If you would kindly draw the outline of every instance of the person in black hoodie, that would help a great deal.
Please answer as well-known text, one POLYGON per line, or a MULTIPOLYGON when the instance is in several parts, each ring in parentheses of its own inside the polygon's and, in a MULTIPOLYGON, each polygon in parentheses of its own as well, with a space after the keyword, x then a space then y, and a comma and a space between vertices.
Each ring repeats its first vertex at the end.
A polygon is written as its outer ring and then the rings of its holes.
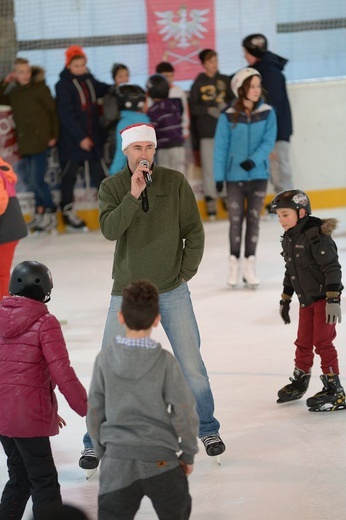
POLYGON ((273 53, 268 50, 268 42, 266 38, 263 34, 252 34, 243 39, 242 44, 244 51, 244 56, 249 65, 257 70, 262 75, 262 85, 267 94, 267 102, 275 108, 277 117, 277 133, 276 144, 270 158, 271 168, 271 181, 276 193, 293 188, 293 184, 289 153, 290 153, 289 141, 292 134, 292 119, 291 110, 286 88, 286 82, 283 70, 288 60, 273 53))
POLYGON ((278 193, 271 204, 271 211, 277 214, 279 221, 285 232, 282 238, 282 255, 285 261, 285 271, 280 306, 280 314, 285 324, 290 324, 290 304, 293 293, 297 294, 299 301, 299 320, 295 356, 295 366, 291 382, 279 390, 277 403, 282 403, 300 399, 308 389, 315 352, 321 359, 321 363, 323 390, 306 400, 310 412, 328 412, 346 409, 345 393, 339 379, 339 370, 338 355, 333 343, 336 336, 336 323, 341 321, 340 299, 343 288, 341 280, 341 266, 338 259, 337 247, 331 236, 337 224, 337 220, 330 218, 322 220, 311 215, 311 206, 308 196, 302 190, 294 189, 278 193))
POLYGON ((62 170, 62 199, 61 204, 64 222, 68 230, 87 230, 85 222, 76 215, 73 209, 73 192, 78 169, 82 166, 89 169, 90 176, 97 189, 104 178, 109 174, 103 158, 103 150, 106 134, 101 125, 99 109, 97 99, 103 97, 109 91, 110 86, 95 79, 86 67, 87 57, 81 47, 74 45, 65 50, 66 62, 65 67, 60 75, 60 79, 56 85, 56 98, 61 130, 58 146, 59 158, 62 170))

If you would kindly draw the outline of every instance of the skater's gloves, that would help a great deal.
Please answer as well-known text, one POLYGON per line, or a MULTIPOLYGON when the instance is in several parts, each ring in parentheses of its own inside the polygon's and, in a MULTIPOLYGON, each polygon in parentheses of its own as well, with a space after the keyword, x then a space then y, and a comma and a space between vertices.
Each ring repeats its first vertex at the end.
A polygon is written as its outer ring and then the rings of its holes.
POLYGON ((242 167, 245 171, 249 171, 255 167, 255 162, 250 159, 248 159, 240 163, 241 169, 242 167))
POLYGON ((326 301, 326 323, 333 324, 337 323, 337 322, 341 323, 342 317, 341 313, 340 298, 339 293, 327 292, 326 295, 327 296, 326 301))
POLYGON ((217 183, 216 181, 216 189, 218 193, 221 193, 223 191, 224 183, 222 181, 218 181, 217 183))
POLYGON ((282 294, 281 296, 280 305, 280 309, 279 311, 282 318, 285 324, 290 324, 291 320, 289 315, 291 299, 290 296, 286 295, 287 294, 282 294))

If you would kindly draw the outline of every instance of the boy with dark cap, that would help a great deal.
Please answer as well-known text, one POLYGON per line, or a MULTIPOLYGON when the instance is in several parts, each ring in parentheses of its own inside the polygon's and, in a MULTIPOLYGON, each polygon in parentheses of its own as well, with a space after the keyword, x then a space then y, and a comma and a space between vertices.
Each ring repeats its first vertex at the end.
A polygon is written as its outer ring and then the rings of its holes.
MULTIPOLYGON (((205 49, 198 55, 205 71, 197 76, 191 88, 189 101, 190 105, 191 125, 191 130, 199 144, 205 198, 208 216, 214 218, 216 214, 216 204, 217 192, 214 180, 213 166, 214 137, 216 129, 217 121, 221 111, 230 103, 232 96, 230 85, 230 77, 222 74, 218 70, 218 62, 217 53, 211 49, 205 49)), ((226 192, 222 191, 220 194, 225 202, 226 199, 226 192)))
POLYGON ((109 520, 113 518, 133 519, 144 496, 149 497, 159 518, 167 520, 187 520, 191 511, 191 498, 189 494, 187 476, 192 472, 194 456, 198 450, 197 445, 198 419, 195 402, 175 358, 150 337, 152 329, 160 323, 158 289, 148 281, 141 280, 130 284, 123 289, 121 309, 118 313, 118 322, 126 328, 126 336, 116 336, 111 344, 100 351, 95 363, 89 394, 87 423, 96 453, 102 460, 100 475, 99 506, 99 520, 109 520))
POLYGON ((277 134, 275 147, 270 157, 271 175, 271 181, 274 187, 276 193, 293 188, 293 184, 289 153, 290 151, 289 141, 292 134, 292 121, 291 110, 286 88, 286 80, 282 72, 288 60, 273 53, 268 50, 268 42, 266 38, 263 34, 251 34, 243 39, 244 56, 249 65, 257 70, 262 75, 262 85, 267 94, 267 102, 275 108, 277 119, 277 134))

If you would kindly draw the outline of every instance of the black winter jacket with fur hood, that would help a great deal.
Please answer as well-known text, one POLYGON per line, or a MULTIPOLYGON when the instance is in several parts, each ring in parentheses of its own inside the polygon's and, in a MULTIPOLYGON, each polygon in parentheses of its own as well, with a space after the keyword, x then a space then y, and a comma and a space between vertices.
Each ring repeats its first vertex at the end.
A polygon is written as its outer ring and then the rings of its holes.
POLYGON ((337 225, 337 220, 333 218, 321 219, 311 216, 306 216, 294 227, 285 232, 282 238, 283 256, 285 260, 286 269, 283 283, 284 287, 283 292, 290 296, 295 292, 302 307, 309 305, 318 300, 326 298, 326 291, 341 292, 343 288, 341 280, 341 266, 338 260, 337 246, 331 236, 337 225))

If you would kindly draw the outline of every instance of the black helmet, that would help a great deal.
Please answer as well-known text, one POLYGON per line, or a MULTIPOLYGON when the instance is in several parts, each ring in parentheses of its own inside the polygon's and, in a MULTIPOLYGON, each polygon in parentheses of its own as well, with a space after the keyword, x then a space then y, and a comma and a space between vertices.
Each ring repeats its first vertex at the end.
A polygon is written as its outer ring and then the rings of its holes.
POLYGON ((154 99, 163 99, 168 98, 169 92, 169 84, 167 80, 164 75, 160 74, 154 74, 148 78, 146 85, 147 90, 150 97, 154 99))
POLYGON ((53 283, 51 274, 49 270, 45 265, 35 261, 24 261, 16 266, 13 271, 10 279, 9 288, 9 293, 12 295, 16 295, 26 293, 25 289, 34 288, 42 289, 41 290, 45 302, 49 301, 51 291, 53 287, 53 283))
POLYGON ((256 34, 251 34, 244 38, 242 42, 243 47, 254 57, 261 58, 267 50, 268 44, 267 38, 262 34, 258 33, 256 34))
POLYGON ((280 192, 276 195, 271 204, 271 212, 275 213, 277 209, 284 208, 288 208, 296 210, 303 208, 307 214, 311 214, 311 206, 310 201, 306 193, 301 190, 293 189, 280 192))
POLYGON ((116 93, 118 100, 120 110, 126 110, 139 111, 144 105, 146 99, 146 95, 144 90, 140 86, 132 84, 125 83, 120 85, 116 89, 116 93))

